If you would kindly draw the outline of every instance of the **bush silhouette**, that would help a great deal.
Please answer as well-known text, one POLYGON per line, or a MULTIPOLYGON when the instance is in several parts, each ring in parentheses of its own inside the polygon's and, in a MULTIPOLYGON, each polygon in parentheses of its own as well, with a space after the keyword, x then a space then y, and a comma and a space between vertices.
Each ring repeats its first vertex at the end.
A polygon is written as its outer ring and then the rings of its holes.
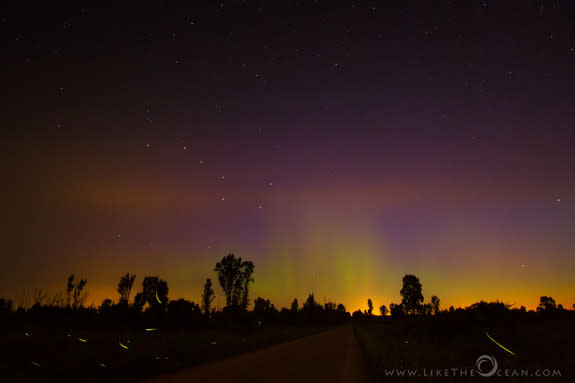
POLYGON ((386 316, 388 312, 388 308, 384 305, 383 305, 379 308, 381 316, 386 316))

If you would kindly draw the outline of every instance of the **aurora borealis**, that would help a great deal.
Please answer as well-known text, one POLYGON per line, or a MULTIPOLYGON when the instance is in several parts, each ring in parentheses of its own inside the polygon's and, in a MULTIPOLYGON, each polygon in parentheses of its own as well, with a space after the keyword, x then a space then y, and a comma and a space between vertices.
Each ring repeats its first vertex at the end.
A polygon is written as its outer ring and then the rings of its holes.
MULTIPOLYGON (((401 2, 383 7, 373 2, 292 2, 274 6, 249 2, 199 2, 189 9, 166 3, 157 7, 45 9, 18 6, 3 13, 0 26, 8 39, 2 93, 4 98, 2 153, 3 265, 0 272, 0 294, 18 301, 26 289, 43 288, 51 295, 63 290, 69 273, 88 279, 89 303, 99 304, 106 297, 117 299, 116 284, 124 272, 137 273, 136 290, 145 275, 158 275, 169 283, 169 297, 199 301, 204 278, 214 278, 213 265, 229 252, 255 263, 253 298, 263 296, 280 308, 313 292, 318 300, 343 302, 349 311, 365 307, 369 297, 376 306, 400 301, 401 277, 408 272, 421 278, 425 300, 437 294, 443 307, 468 305, 480 300, 497 300, 534 309, 543 294, 570 308, 575 301, 575 188, 574 33, 565 11, 547 2, 494 4, 490 2, 401 2)), ((224 306, 219 286, 216 304, 224 306)))

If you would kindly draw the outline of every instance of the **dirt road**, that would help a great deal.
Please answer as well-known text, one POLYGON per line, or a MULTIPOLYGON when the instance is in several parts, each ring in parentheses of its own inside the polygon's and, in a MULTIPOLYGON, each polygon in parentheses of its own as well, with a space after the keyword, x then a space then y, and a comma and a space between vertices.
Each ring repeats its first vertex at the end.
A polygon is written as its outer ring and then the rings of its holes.
POLYGON ((359 347, 354 336, 351 325, 347 325, 322 333, 306 337, 287 343, 262 350, 241 355, 228 359, 160 376, 144 381, 146 383, 223 382, 275 382, 363 382, 367 381, 365 368, 359 347))

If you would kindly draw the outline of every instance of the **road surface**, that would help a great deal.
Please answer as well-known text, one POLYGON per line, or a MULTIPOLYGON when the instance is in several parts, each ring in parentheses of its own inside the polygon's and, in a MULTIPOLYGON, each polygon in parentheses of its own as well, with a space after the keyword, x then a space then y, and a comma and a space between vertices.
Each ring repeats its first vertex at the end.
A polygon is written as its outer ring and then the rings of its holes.
POLYGON ((346 325, 319 334, 306 337, 280 345, 199 366, 152 378, 143 382, 148 383, 212 382, 216 383, 231 382, 263 382, 267 383, 286 382, 367 382, 367 377, 364 362, 351 325, 346 325))

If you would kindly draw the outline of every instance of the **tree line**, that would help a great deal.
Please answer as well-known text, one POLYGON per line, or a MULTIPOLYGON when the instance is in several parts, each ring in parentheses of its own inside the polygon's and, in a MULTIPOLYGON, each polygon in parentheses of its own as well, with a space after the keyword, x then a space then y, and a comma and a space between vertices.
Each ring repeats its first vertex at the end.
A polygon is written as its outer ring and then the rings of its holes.
MULTIPOLYGON (((142 281, 141 289, 131 298, 136 278, 135 274, 127 273, 120 278, 116 290, 119 296, 117 303, 108 298, 97 307, 84 308, 88 296, 86 291, 87 279, 77 280, 73 274, 68 277, 64 296, 57 294, 50 302, 42 289, 36 289, 32 295, 34 303, 29 307, 19 307, 15 309, 12 300, 0 299, 0 314, 16 311, 33 313, 65 312, 70 313, 85 312, 106 317, 117 318, 125 317, 136 318, 141 314, 148 319, 162 320, 166 318, 179 319, 195 322, 225 318, 240 318, 247 313, 250 305, 250 287, 254 280, 253 274, 255 269, 253 262, 228 254, 215 264, 214 270, 220 287, 225 297, 225 306, 220 312, 213 307, 216 294, 211 277, 205 280, 200 303, 181 299, 170 301, 168 283, 157 276, 145 276, 142 281)), ((367 302, 368 310, 356 310, 351 317, 343 304, 334 302, 318 303, 311 292, 301 307, 296 297, 288 308, 282 308, 278 310, 270 300, 258 296, 253 302, 252 317, 272 322, 290 320, 310 321, 321 320, 334 322, 350 319, 374 318, 374 307, 371 298, 367 302)), ((510 310, 511 306, 500 302, 478 302, 464 309, 451 307, 447 310, 440 311, 440 299, 435 295, 425 304, 421 284, 415 275, 407 274, 402 278, 401 303, 379 306, 380 317, 400 318, 414 316, 428 316, 465 311, 474 312, 479 311, 502 312, 510 310)), ((566 311, 561 304, 557 305, 552 297, 542 295, 537 311, 546 313, 566 311)), ((521 307, 518 311, 525 312, 525 308, 521 307)))
MULTIPOLYGON (((455 309, 452 305, 446 310, 440 311, 440 300, 436 295, 432 296, 429 303, 424 303, 424 297, 422 291, 422 286, 417 276, 410 274, 406 274, 402 280, 402 288, 400 292, 402 299, 400 304, 391 303, 389 309, 384 305, 380 306, 379 310, 382 318, 390 314, 391 318, 400 318, 414 316, 428 316, 444 314, 463 313, 481 313, 491 315, 502 315, 510 311, 515 311, 521 313, 527 313, 526 307, 514 308, 510 305, 499 301, 493 302, 487 302, 483 301, 477 302, 465 308, 461 308, 455 309)), ((539 313, 560 313, 566 311, 561 304, 557 304, 553 298, 548 296, 541 296, 539 304, 535 311, 539 313)), ((373 302, 369 298, 367 302, 368 309, 363 311, 359 310, 355 311, 352 316, 355 320, 356 319, 373 317, 373 302)), ((572 308, 575 312, 575 303, 572 308)))

